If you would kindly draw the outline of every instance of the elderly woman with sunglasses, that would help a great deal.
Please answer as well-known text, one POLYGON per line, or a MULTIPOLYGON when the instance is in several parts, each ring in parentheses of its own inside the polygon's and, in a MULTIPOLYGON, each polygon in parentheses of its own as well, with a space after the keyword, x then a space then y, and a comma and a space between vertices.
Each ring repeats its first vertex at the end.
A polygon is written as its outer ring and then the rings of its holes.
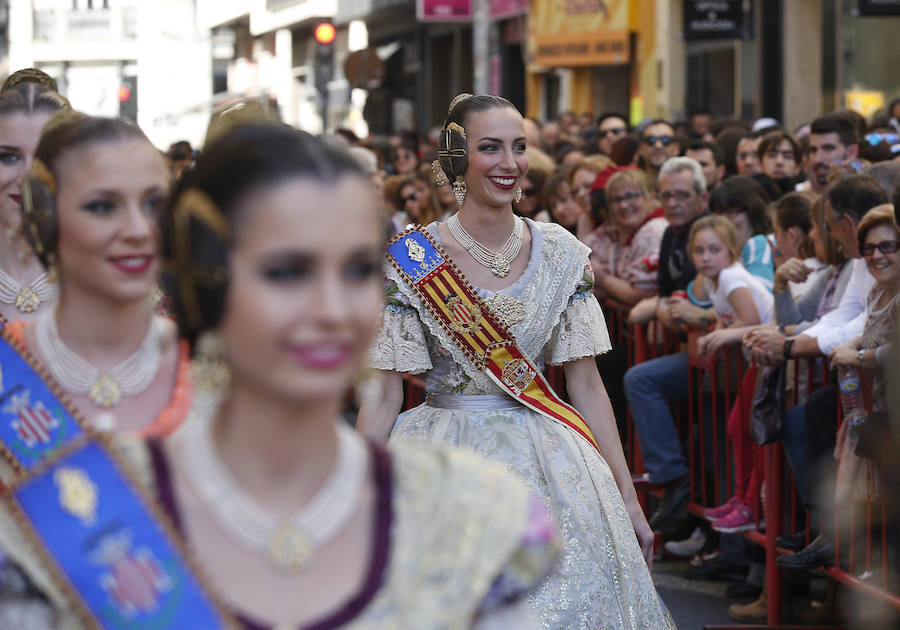
MULTIPOLYGON (((847 365, 876 370, 881 365, 894 329, 897 316, 900 312, 900 232, 894 218, 893 205, 883 204, 871 209, 861 220, 858 229, 858 237, 860 250, 869 271, 876 281, 869 294, 866 305, 866 319, 862 335, 835 348, 830 355, 832 367, 847 365)), ((873 391, 873 403, 878 406, 883 398, 883 389, 879 387, 876 378, 876 385, 873 391)))

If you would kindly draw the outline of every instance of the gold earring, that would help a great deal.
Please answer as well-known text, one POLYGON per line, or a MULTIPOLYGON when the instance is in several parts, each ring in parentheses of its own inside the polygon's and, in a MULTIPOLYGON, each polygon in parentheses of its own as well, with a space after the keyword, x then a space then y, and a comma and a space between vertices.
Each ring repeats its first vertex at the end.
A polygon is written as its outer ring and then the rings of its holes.
POLYGON ((58 284, 59 281, 58 277, 57 268, 55 261, 55 257, 53 254, 49 254, 47 258, 47 282, 51 284, 58 284))
POLYGON ((523 194, 521 186, 519 186, 516 190, 514 197, 514 200, 516 204, 520 203, 522 198, 522 194, 523 194))
POLYGON ((455 179, 453 183, 453 192, 460 207, 462 206, 467 192, 467 187, 463 178, 462 175, 458 175, 455 179))
POLYGON ((432 163, 432 170, 434 177, 434 182, 435 186, 442 186, 449 182, 440 164, 439 160, 434 160, 432 163))
POLYGON ((196 388, 201 391, 210 392, 224 391, 230 383, 231 375, 229 366, 225 357, 225 348, 223 339, 219 333, 208 329, 198 337, 197 342, 196 355, 192 363, 192 374, 196 388))

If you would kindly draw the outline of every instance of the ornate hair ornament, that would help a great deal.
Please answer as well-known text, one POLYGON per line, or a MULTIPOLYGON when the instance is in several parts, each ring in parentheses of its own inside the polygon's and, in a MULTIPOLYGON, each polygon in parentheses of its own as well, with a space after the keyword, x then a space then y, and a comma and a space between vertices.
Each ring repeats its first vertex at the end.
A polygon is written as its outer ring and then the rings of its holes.
POLYGON ((196 291, 197 285, 201 284, 212 287, 220 286, 227 281, 227 269, 218 265, 210 265, 205 268, 196 263, 192 258, 191 244, 192 222, 208 229, 223 243, 229 240, 231 232, 230 227, 213 200, 203 191, 195 187, 190 187, 180 193, 174 205, 172 214, 171 259, 166 261, 166 266, 177 275, 177 287, 188 323, 193 329, 200 329, 203 325, 202 311, 196 291))
MULTIPOLYGON (((39 158, 35 158, 28 176, 23 182, 21 187, 22 207, 24 216, 23 229, 27 230, 26 238, 30 241, 38 257, 43 258, 53 253, 47 251, 48 247, 41 228, 55 221, 53 209, 53 199, 57 192, 57 185, 54 177, 44 162, 39 158), (39 183, 46 191, 37 190, 40 203, 36 207, 32 180, 39 183), (45 198, 49 194, 51 198, 45 198)), ((53 236, 48 238, 53 241, 53 236)))
POLYGON ((466 132, 462 126, 454 122, 450 122, 447 126, 447 131, 455 131, 459 133, 465 140, 466 137, 466 132))
POLYGON ((46 73, 36 68, 25 68, 12 73, 4 82, 0 90, 5 90, 23 83, 32 83, 44 86, 58 93, 58 89, 56 81, 46 73))
POLYGON ((30 177, 38 180, 45 185, 51 194, 56 195, 57 193, 57 186, 54 176, 44 162, 39 158, 34 158, 30 172, 30 177))
POLYGON ((465 100, 474 96, 473 94, 469 93, 461 93, 455 97, 450 103, 448 110, 448 117, 451 111, 452 112, 456 105, 465 100))
POLYGON ((440 164, 440 160, 434 160, 431 165, 432 168, 433 178, 435 186, 442 186, 448 182, 448 180, 440 164))

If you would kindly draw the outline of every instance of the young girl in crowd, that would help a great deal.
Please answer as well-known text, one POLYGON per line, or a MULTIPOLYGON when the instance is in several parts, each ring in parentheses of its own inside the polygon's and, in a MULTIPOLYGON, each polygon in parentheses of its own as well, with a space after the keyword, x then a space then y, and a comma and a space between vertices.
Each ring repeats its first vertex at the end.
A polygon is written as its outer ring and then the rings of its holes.
MULTIPOLYGON (((744 334, 750 327, 771 322, 774 306, 772 295, 757 277, 748 272, 740 262, 738 237, 732 223, 724 217, 714 215, 699 220, 692 226, 688 250, 711 298, 718 321, 717 328, 698 339, 699 354, 715 354, 723 347, 740 342, 744 334)), ((755 527, 759 489, 758 481, 753 474, 753 448, 744 421, 748 410, 755 380, 755 368, 750 367, 745 374, 740 393, 729 416, 727 428, 729 439, 734 449, 736 475, 735 494, 725 505, 705 511, 706 517, 713 521, 713 528, 726 533, 741 531, 755 527)))
POLYGON ((714 213, 726 216, 733 224, 738 244, 739 258, 746 270, 758 278, 770 292, 774 278, 773 248, 769 238, 772 231, 772 223, 767 211, 767 203, 765 193, 761 185, 750 177, 734 176, 726 180, 711 191, 709 201, 709 209, 714 213))

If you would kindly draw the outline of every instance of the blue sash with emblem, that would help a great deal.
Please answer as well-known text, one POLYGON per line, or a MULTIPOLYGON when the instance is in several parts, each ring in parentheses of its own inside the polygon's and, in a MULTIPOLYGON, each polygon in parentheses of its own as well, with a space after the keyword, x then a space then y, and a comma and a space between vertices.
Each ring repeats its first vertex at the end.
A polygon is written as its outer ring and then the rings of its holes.
POLYGON ((83 426, 58 395, 60 391, 46 380, 5 336, 0 336, 0 440, 6 457, 17 471, 17 479, 3 492, 2 500, 17 520, 55 581, 89 626, 121 630, 185 628, 212 630, 232 627, 231 622, 206 593, 198 577, 185 560, 174 532, 165 522, 151 500, 140 491, 104 438, 83 426))

